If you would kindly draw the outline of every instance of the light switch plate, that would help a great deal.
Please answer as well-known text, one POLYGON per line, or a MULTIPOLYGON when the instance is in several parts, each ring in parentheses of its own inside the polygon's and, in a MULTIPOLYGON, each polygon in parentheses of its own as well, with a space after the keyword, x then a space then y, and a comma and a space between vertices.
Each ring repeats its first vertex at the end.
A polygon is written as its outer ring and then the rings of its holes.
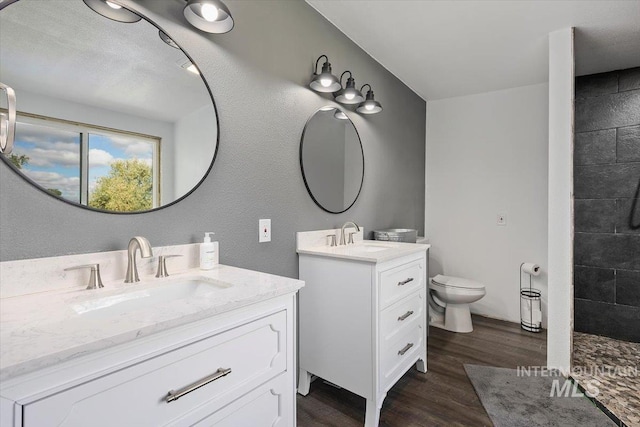
POLYGON ((259 242, 270 242, 271 240, 271 220, 269 219, 259 219, 259 242))

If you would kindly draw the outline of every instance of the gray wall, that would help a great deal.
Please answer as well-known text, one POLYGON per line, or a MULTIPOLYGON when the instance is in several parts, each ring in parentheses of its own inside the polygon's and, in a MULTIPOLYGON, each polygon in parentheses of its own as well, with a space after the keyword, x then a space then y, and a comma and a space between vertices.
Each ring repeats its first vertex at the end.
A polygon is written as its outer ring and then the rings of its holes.
POLYGON ((296 277, 295 231, 337 227, 350 218, 367 228, 410 227, 424 230, 424 176, 425 102, 348 39, 302 0, 278 1, 226 1, 236 21, 233 31, 225 35, 211 35, 199 32, 186 24, 182 14, 183 0, 128 0, 122 2, 135 6, 158 24, 190 54, 209 83, 217 105, 220 122, 220 143, 217 160, 205 182, 185 200, 156 212, 134 215, 103 214, 70 206, 31 187, 4 164, 0 164, 0 261, 123 249, 132 235, 144 235, 156 246, 201 241, 203 231, 215 231, 220 244, 220 261, 226 264, 296 277), (336 75, 348 68, 355 74, 358 85, 370 82, 384 107, 383 113, 370 116, 348 113, 361 135, 366 161, 364 187, 356 204, 347 213, 336 215, 328 214, 317 207, 307 193, 300 172, 298 155, 299 141, 305 122, 318 108, 331 102, 330 96, 317 94, 306 87, 316 58, 323 53, 328 55, 336 75), (258 218, 272 218, 272 242, 258 244, 258 218))
POLYGON ((640 342, 640 270, 640 114, 640 67, 626 70, 580 77, 576 79, 575 168, 574 174, 575 206, 575 264, 574 268, 575 330, 614 338, 640 342))

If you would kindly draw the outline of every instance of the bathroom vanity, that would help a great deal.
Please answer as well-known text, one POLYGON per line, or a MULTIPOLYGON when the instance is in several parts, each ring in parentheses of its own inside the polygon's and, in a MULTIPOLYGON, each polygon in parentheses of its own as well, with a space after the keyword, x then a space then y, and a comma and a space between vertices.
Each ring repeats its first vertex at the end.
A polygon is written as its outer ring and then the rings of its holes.
MULTIPOLYGON (((165 278, 144 277, 140 282, 128 284, 105 280, 105 288, 93 290, 80 288, 48 291, 2 299, 0 366, 1 426, 176 426, 199 425, 234 426, 295 426, 295 293, 304 285, 302 281, 221 265, 210 272, 189 268, 165 278)), ((3 263, 3 279, 13 270, 17 262, 3 263)), ((57 260, 58 266, 69 260, 57 260)))
POLYGON ((324 230, 298 234, 297 251, 299 255, 299 276, 306 284, 299 294, 300 344, 299 370, 300 374, 298 392, 307 396, 314 375, 366 398, 365 427, 378 426, 380 410, 388 390, 414 365, 420 372, 426 372, 427 350, 427 253, 430 245, 369 241, 362 240, 362 230, 354 235, 355 243, 334 247, 327 245, 327 236, 340 230, 324 230))

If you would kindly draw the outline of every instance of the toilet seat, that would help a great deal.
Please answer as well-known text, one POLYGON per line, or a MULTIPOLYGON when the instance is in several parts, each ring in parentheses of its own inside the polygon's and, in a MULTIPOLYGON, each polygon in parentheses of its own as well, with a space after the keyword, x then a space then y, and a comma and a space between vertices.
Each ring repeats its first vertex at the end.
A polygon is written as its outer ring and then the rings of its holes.
POLYGON ((440 275, 436 275, 431 281, 433 285, 438 285, 450 288, 470 289, 475 290, 484 290, 485 286, 478 282, 472 280, 456 277, 440 275))

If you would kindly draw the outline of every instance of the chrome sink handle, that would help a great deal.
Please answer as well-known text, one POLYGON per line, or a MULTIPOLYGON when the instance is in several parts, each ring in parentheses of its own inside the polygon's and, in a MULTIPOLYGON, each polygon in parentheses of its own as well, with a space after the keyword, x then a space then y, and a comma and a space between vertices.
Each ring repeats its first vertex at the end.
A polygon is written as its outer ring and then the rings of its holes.
POLYGON ((101 278, 100 273, 99 264, 89 264, 85 265, 81 265, 72 267, 65 268, 64 271, 83 269, 90 268, 90 274, 89 281, 88 285, 86 289, 90 290, 104 287, 101 278))
POLYGON ((155 276, 156 278, 167 277, 169 276, 166 265, 166 259, 169 258, 178 257, 182 257, 182 255, 174 254, 171 254, 167 255, 160 255, 158 259, 158 265, 157 272, 155 276))
POLYGON ((336 235, 334 234, 329 234, 325 237, 329 238, 329 246, 333 247, 337 246, 336 241, 336 235))
POLYGON ((355 243, 354 238, 354 234, 356 234, 359 232, 349 232, 348 235, 348 244, 353 244, 355 243))

